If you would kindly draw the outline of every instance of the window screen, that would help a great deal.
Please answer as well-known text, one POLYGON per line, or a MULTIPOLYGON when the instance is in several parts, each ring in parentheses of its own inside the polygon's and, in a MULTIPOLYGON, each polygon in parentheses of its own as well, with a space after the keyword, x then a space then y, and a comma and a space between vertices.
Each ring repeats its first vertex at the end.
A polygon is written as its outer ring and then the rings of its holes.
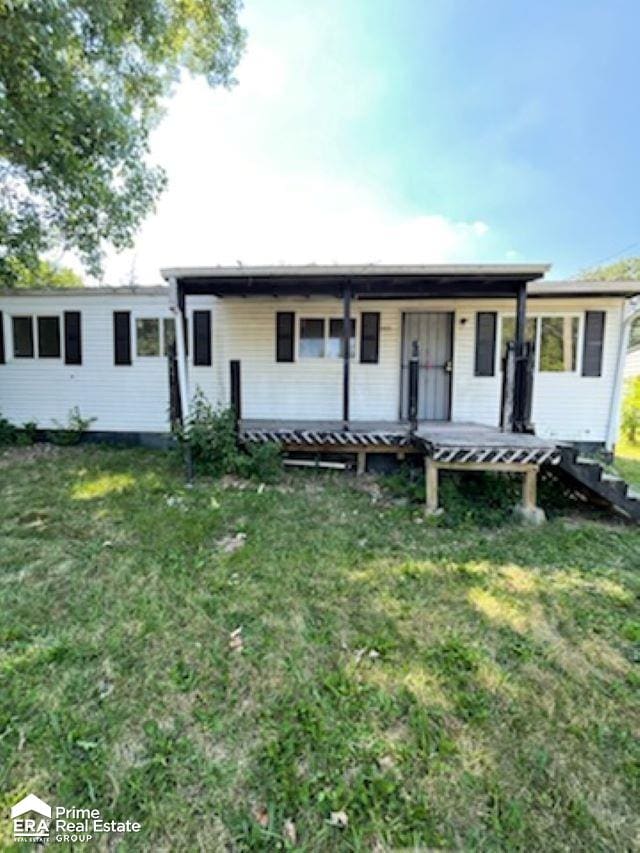
POLYGON ((325 356, 325 323, 324 319, 311 318, 313 319, 303 318, 300 321, 300 335, 299 352, 301 357, 310 358, 320 358, 325 356))
POLYGON ((138 318, 136 321, 136 352, 138 357, 157 356, 160 354, 159 325, 159 320, 155 318, 138 318))
POLYGON ((578 330, 579 322, 578 317, 542 317, 541 321, 540 344, 540 355, 539 370, 546 372, 569 372, 576 371, 578 330))
MULTIPOLYGON (((342 338, 343 328, 343 319, 329 319, 329 338, 327 344, 327 356, 336 358, 338 357, 342 358, 344 354, 344 350, 342 338)), ((355 358, 355 347, 356 321, 352 318, 350 321, 350 357, 355 358)))

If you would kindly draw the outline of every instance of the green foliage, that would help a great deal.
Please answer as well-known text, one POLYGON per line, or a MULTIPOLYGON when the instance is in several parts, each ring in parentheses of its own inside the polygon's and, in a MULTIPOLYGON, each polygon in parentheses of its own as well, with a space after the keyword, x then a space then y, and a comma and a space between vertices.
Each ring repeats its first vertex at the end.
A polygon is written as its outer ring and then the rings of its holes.
POLYGON ((238 455, 234 412, 230 409, 216 409, 207 399, 201 389, 198 389, 193 397, 189 417, 185 428, 177 434, 181 446, 188 445, 191 451, 193 463, 197 472, 216 477, 236 470, 238 455))
POLYGON ((580 279, 591 281, 615 281, 640 280, 640 257, 629 257, 604 266, 600 266, 584 271, 580 275, 580 279))
POLYGON ((10 446, 12 445, 25 446, 33 444, 36 438, 37 426, 36 422, 26 422, 20 427, 12 424, 7 419, 0 416, 0 446, 10 446))
POLYGON ((15 444, 17 439, 18 429, 13 425, 5 417, 0 417, 0 446, 7 446, 15 444))
POLYGON ((215 408, 207 399, 201 389, 197 389, 192 401, 191 412, 186 428, 178 433, 179 442, 182 447, 188 445, 191 450, 194 467, 198 473, 219 477, 225 474, 235 474, 264 482, 274 482, 281 476, 282 470, 279 445, 271 443, 260 445, 249 445, 245 451, 238 449, 236 430, 235 415, 232 409, 215 408))
POLYGON ((67 423, 63 425, 57 421, 53 421, 59 429, 49 432, 48 437, 51 442, 57 445, 64 446, 77 445, 80 441, 82 436, 96 419, 95 417, 84 418, 81 414, 78 406, 75 406, 69 411, 67 423))
POLYGON ((40 260, 34 269, 17 263, 14 265, 15 279, 12 286, 20 289, 65 288, 80 288, 84 286, 82 278, 72 270, 66 267, 61 267, 44 260, 40 260))
POLYGON ((282 462, 280 446, 272 441, 260 444, 249 444, 244 453, 240 453, 237 462, 237 471, 242 476, 266 483, 275 483, 282 477, 282 462))
POLYGON ((640 431, 640 375, 627 380, 625 395, 623 401, 621 426, 624 434, 628 441, 633 444, 638 440, 638 435, 640 431))
POLYGON ((238 23, 239 0, 117 0, 96 3, 92 0, 0 2, 0 227, 0 283, 12 287, 27 269, 36 272, 42 253, 53 245, 76 250, 93 274, 98 274, 105 243, 120 249, 130 246, 137 226, 154 205, 167 180, 162 170, 148 164, 149 134, 160 118, 162 105, 183 69, 205 78, 210 85, 229 85, 244 44, 244 34, 238 23))
MULTIPOLYGON (((439 503, 445 513, 432 519, 432 525, 452 528, 470 526, 494 527, 514 521, 513 509, 522 499, 522 476, 518 474, 483 472, 453 472, 444 470, 439 474, 439 503)), ((403 499, 414 505, 423 505, 425 500, 425 478, 422 466, 405 463, 392 474, 385 477, 383 481, 385 489, 396 498, 403 499)), ((538 482, 538 498, 540 506, 551 516, 575 508, 575 504, 559 482, 539 475, 538 482)))
MULTIPOLYGON (((465 524, 482 524, 490 526, 503 523, 511 519, 513 507, 520 500, 519 479, 508 475, 478 472, 466 473, 444 471, 440 473, 439 484, 439 502, 445 512, 437 522, 440 526, 457 526, 465 524)), ((423 504, 425 499, 425 480, 423 467, 405 463, 393 474, 386 477, 384 481, 385 485, 396 497, 405 498, 414 504, 423 504)))

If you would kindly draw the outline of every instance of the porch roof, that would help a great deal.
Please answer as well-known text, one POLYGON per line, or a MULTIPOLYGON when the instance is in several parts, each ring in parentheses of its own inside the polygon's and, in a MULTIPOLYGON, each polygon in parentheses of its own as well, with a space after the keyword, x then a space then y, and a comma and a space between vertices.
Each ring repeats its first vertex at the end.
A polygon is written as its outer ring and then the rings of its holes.
POLYGON ((386 265, 284 266, 167 268, 162 270, 164 279, 176 281, 184 295, 209 294, 219 296, 268 296, 321 295, 340 296, 347 287, 355 297, 385 299, 416 298, 432 296, 479 297, 514 296, 523 285, 542 276, 549 268, 548 264, 488 265, 465 264, 461 265, 386 265))

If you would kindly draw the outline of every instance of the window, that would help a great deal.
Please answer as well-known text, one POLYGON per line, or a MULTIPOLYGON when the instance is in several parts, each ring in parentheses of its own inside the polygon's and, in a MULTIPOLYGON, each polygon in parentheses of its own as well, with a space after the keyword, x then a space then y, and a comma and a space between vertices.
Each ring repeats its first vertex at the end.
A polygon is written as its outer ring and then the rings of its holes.
POLYGON ((41 358, 60 358, 60 323, 58 316, 42 316, 37 318, 38 334, 38 356, 41 358))
POLYGON ((169 352, 169 348, 175 345, 175 322, 173 318, 163 318, 163 332, 164 336, 163 353, 166 356, 169 352))
POLYGON ((324 319, 318 319, 300 318, 300 334, 299 351, 300 357, 307 358, 322 358, 325 354, 325 323, 324 319))
POLYGON ((15 358, 34 358, 33 324, 31 316, 15 316, 12 318, 13 334, 13 346, 15 358))
MULTIPOLYGON (((515 317, 511 316, 502 316, 501 358, 505 358, 507 342, 515 340, 515 317)), ((532 317, 528 317, 525 323, 525 341, 535 343, 536 341, 536 333, 537 319, 532 317)))
POLYGON ((539 370, 545 372, 575 371, 577 362, 577 346, 579 321, 578 317, 565 317, 541 317, 539 370))
POLYGON ((156 356, 160 356, 160 335, 159 320, 155 318, 138 318, 136 321, 136 353, 138 357, 156 356))
MULTIPOLYGON (((344 350, 342 337, 343 331, 343 319, 332 319, 329 320, 329 338, 327 344, 327 357, 334 358, 344 358, 344 350)), ((356 326, 355 319, 350 319, 350 340, 349 353, 351 358, 355 358, 355 342, 356 326)))
MULTIPOLYGON (((343 333, 343 318, 301 318, 299 322, 299 357, 304 358, 342 358, 344 354, 342 337, 343 333)), ((349 353, 351 358, 355 358, 356 350, 356 319, 350 318, 350 346, 349 353)))

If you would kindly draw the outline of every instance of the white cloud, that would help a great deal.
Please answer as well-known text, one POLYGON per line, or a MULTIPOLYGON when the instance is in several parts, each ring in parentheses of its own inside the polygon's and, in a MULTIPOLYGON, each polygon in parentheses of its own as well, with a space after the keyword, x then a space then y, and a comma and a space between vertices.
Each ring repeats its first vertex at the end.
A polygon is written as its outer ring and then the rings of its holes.
POLYGON ((287 33, 276 42, 271 34, 267 39, 258 27, 251 31, 248 52, 238 71, 239 86, 230 91, 210 91, 201 81, 185 81, 169 104, 167 116, 153 137, 153 160, 166 166, 170 187, 141 230, 134 251, 109 255, 104 281, 115 284, 130 280, 132 272, 140 283, 157 282, 162 266, 268 263, 440 262, 474 260, 486 253, 488 225, 481 221, 455 221, 432 211, 408 212, 382 183, 362 183, 335 169, 336 151, 353 114, 363 115, 377 96, 377 80, 370 80, 357 91, 331 87, 331 104, 321 100, 311 81, 301 81, 298 64, 300 45, 312 45, 311 35, 293 41, 287 33), (325 158, 309 151, 305 143, 311 138, 331 149, 325 158), (287 47, 293 43, 298 55, 287 47))

